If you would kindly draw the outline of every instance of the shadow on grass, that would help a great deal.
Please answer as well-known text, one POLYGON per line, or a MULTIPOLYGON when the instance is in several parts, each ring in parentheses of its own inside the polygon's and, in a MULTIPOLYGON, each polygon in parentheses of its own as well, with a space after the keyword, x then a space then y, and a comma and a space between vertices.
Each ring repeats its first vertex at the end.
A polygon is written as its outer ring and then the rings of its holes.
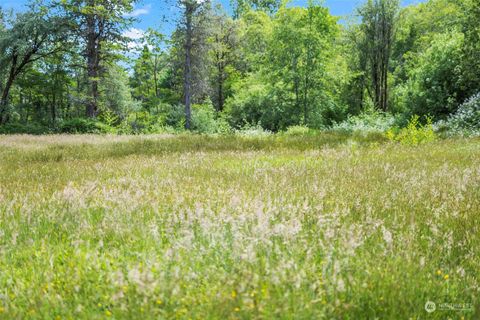
POLYGON ((87 140, 82 142, 74 141, 70 142, 63 137, 59 142, 55 142, 55 136, 51 136, 53 141, 43 146, 40 141, 34 148, 19 148, 14 145, 10 146, 4 146, 0 152, 0 157, 3 161, 30 162, 51 162, 67 160, 88 160, 124 157, 132 155, 158 155, 170 153, 199 152, 253 151, 258 150, 296 150, 300 151, 320 149, 326 147, 331 147, 351 142, 361 145, 369 145, 373 143, 382 143, 387 141, 384 135, 379 133, 357 134, 338 132, 322 132, 317 134, 301 136, 275 135, 264 137, 241 137, 232 135, 224 136, 192 135, 188 134, 163 137, 151 137, 133 136, 125 140, 97 143, 91 143, 87 140))

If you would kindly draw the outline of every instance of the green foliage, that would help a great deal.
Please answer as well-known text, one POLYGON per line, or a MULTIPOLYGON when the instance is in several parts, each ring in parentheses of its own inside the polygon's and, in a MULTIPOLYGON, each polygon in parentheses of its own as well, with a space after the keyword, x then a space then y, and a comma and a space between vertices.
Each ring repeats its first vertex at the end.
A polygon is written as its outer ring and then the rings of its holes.
POLYGON ((386 135, 389 140, 399 142, 405 145, 416 145, 430 142, 434 141, 437 137, 434 130, 432 123, 432 119, 430 117, 426 117, 426 123, 422 125, 419 121, 420 117, 417 115, 411 116, 411 118, 407 126, 403 128, 399 129, 391 129, 386 132, 386 135))
POLYGON ((128 83, 128 77, 124 68, 116 65, 109 66, 105 75, 100 84, 101 95, 100 108, 103 114, 113 112, 118 117, 124 117, 130 113, 140 109, 140 103, 132 98, 131 90, 128 83))
POLYGON ((50 127, 34 122, 23 123, 19 122, 10 122, 0 126, 0 134, 29 134, 38 135, 51 133, 52 129, 50 127))
POLYGON ((480 17, 480 4, 478 0, 467 0, 460 2, 462 6, 461 29, 465 35, 462 50, 462 59, 461 63, 462 75, 461 82, 464 90, 470 95, 477 93, 480 87, 480 23, 479 25, 480 17))
POLYGON ((112 111, 107 109, 101 113, 100 118, 101 122, 102 122, 111 127, 115 126, 118 122, 119 121, 119 117, 112 111))
POLYGON ((440 121, 437 125, 439 128, 439 130, 450 135, 472 136, 476 136, 480 135, 480 93, 477 93, 462 104, 460 106, 455 113, 450 116, 446 121, 440 121))
POLYGON ((215 133, 217 128, 216 129, 215 109, 210 101, 203 104, 196 104, 192 105, 192 130, 201 133, 215 133))
POLYGON ((96 120, 85 118, 72 118, 61 123, 58 130, 62 133, 80 134, 85 133, 98 133, 109 134, 116 133, 116 129, 107 124, 101 122, 96 120))
POLYGON ((228 117, 228 119, 233 128, 239 129, 247 125, 251 126, 260 125, 266 130, 277 131, 294 124, 290 115, 292 111, 289 106, 281 103, 278 99, 275 88, 268 84, 265 84, 262 78, 257 75, 245 79, 237 83, 234 87, 234 94, 226 103, 225 113, 228 117))
POLYGON ((330 127, 334 131, 357 132, 384 132, 388 130, 394 126, 396 121, 395 117, 388 113, 384 113, 376 111, 372 111, 368 112, 365 112, 355 116, 351 116, 346 120, 342 122, 336 123, 330 127))
POLYGON ((162 118, 151 113, 147 111, 137 111, 139 112, 130 113, 122 122, 120 126, 120 132, 124 134, 157 133, 162 132, 165 125, 165 123, 162 118))
POLYGON ((287 130, 282 134, 289 136, 302 136, 310 134, 313 134, 315 131, 305 126, 297 125, 293 126, 291 126, 287 128, 287 130))
POLYGON ((465 99, 463 90, 459 81, 461 74, 459 67, 461 60, 461 48, 463 41, 463 34, 456 32, 451 32, 434 36, 429 47, 420 54, 412 56, 412 60, 406 60, 410 65, 408 82, 407 80, 405 87, 400 86, 397 92, 402 96, 400 102, 408 112, 423 115, 431 114, 435 119, 444 118, 455 110, 459 103, 465 99))
POLYGON ((361 102, 366 90, 376 109, 385 112, 389 109, 388 105, 389 85, 388 79, 389 75, 392 51, 394 41, 398 12, 400 5, 400 0, 368 0, 358 9, 358 13, 361 17, 361 23, 359 27, 358 39, 353 40, 357 45, 358 57, 358 69, 362 74, 362 81, 360 94, 362 95, 361 102))
POLYGON ((123 134, 142 134, 167 133, 182 132, 184 127, 184 107, 181 105, 172 105, 164 103, 161 103, 153 107, 149 110, 144 110, 131 113, 122 121, 119 127, 119 132, 123 134))
MULTIPOLYGON (((457 107, 477 90, 480 80, 478 52, 478 10, 474 0, 467 0, 463 3, 447 0, 431 0, 403 7, 397 12, 397 0, 370 0, 357 11, 362 18, 344 26, 321 4, 312 0, 304 7, 295 7, 277 2, 249 2, 237 3, 241 12, 234 20, 220 8, 201 4, 193 17, 191 101, 199 106, 193 107, 193 131, 205 133, 227 132, 260 126, 264 131, 279 132, 298 125, 320 130, 331 129, 352 132, 383 132, 393 125, 393 118, 397 125, 405 125, 413 114, 429 115, 436 121, 447 118, 456 111, 457 107), (387 107, 393 117, 370 115, 370 109, 387 107), (214 112, 202 102, 213 101, 214 112)), ((98 84, 97 117, 110 127, 117 127, 120 133, 142 133, 181 132, 185 123, 184 98, 185 29, 180 24, 169 40, 152 28, 127 47, 140 53, 130 61, 121 58, 119 45, 127 39, 120 34, 129 22, 120 12, 131 11, 133 2, 128 0, 100 1, 91 4, 84 0, 65 0, 55 9, 42 8, 48 19, 35 15, 38 10, 16 16, 6 16, 2 24, 0 64, 0 90, 6 85, 12 44, 22 43, 32 35, 24 31, 35 27, 27 17, 35 16, 42 30, 50 28, 50 17, 69 23, 65 26, 70 32, 85 38, 85 18, 94 16, 94 23, 107 23, 111 31, 100 34, 103 52, 97 76, 89 76, 85 69, 84 44, 68 41, 59 41, 58 35, 49 35, 48 44, 31 57, 35 59, 22 69, 10 92, 10 102, 1 107, 4 119, 13 122, 28 122, 49 123, 54 132, 56 123, 83 116, 86 105, 92 100, 93 80, 98 84), (133 72, 127 73, 124 65, 130 62, 133 72), (13 28, 16 22, 26 28, 13 28)), ((28 41, 19 46, 17 61, 29 47, 28 41)))
POLYGON ((268 137, 273 135, 274 134, 270 131, 266 130, 259 125, 255 125, 245 124, 242 128, 234 130, 235 137, 236 136, 247 138, 263 138, 268 137))
POLYGON ((202 104, 196 104, 192 105, 192 130, 199 133, 211 134, 216 133, 226 133, 230 132, 230 128, 228 124, 224 118, 217 116, 213 104, 209 101, 202 104))

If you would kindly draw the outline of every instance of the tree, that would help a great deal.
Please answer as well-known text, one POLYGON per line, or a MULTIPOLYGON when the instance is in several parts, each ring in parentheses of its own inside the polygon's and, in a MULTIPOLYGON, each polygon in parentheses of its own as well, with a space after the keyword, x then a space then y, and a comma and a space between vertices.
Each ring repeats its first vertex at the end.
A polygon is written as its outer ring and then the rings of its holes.
POLYGON ((394 39, 396 19, 399 8, 399 0, 368 0, 366 4, 359 9, 359 13, 362 19, 361 28, 363 37, 359 44, 359 50, 364 51, 366 59, 364 65, 362 62, 364 68, 363 72, 368 76, 369 81, 368 92, 373 101, 376 108, 386 112, 388 108, 388 78, 392 48, 394 39))
POLYGON ((480 17, 480 3, 476 0, 468 0, 463 3, 463 9, 464 17, 462 23, 462 30, 465 36, 462 52, 462 59, 463 71, 462 84, 468 95, 465 99, 472 95, 480 91, 480 23, 479 25, 480 17))
POLYGON ((110 64, 105 72, 106 76, 99 84, 99 89, 103 94, 100 95, 99 105, 102 111, 108 114, 113 112, 117 118, 125 118, 131 112, 136 110, 137 104, 132 98, 131 89, 128 85, 128 77, 124 69, 116 64, 110 64))
POLYGON ((19 75, 32 63, 63 50, 62 41, 66 40, 66 25, 65 20, 60 17, 51 15, 47 7, 41 6, 32 6, 29 11, 17 14, 8 24, 8 28, 4 25, 0 28, 4 29, 0 34, 0 71, 6 75, 4 79, 0 82, 0 89, 1 93, 0 102, 0 124, 4 123, 8 120, 7 107, 11 88, 19 75))
MULTIPOLYGON (((205 43, 206 36, 205 32, 205 21, 206 13, 210 8, 210 3, 202 0, 179 0, 179 6, 183 8, 182 17, 176 33, 177 41, 180 40, 182 47, 177 49, 177 52, 184 54, 183 65, 183 89, 185 109, 185 127, 187 130, 191 129, 191 108, 194 85, 194 77, 200 73, 200 70, 194 70, 194 66, 200 69, 204 68, 204 64, 198 63, 205 58, 206 53, 203 48, 205 43)), ((197 85, 201 82, 198 80, 197 85)))
POLYGON ((142 40, 144 44, 139 57, 134 61, 133 70, 133 75, 130 80, 136 98, 141 100, 144 105, 149 109, 160 99, 162 84, 168 67, 167 54, 162 50, 161 46, 164 40, 163 35, 156 31, 151 29, 149 29, 142 40))
POLYGON ((230 2, 233 9, 233 16, 237 19, 241 17, 250 10, 261 11, 271 15, 275 14, 281 6, 282 2, 281 0, 231 0, 230 2))
MULTIPOLYGON (((334 86, 328 83, 338 81, 328 73, 333 56, 333 47, 338 30, 336 26, 336 19, 330 15, 327 9, 311 2, 308 8, 293 8, 283 7, 272 17, 262 12, 250 12, 244 17, 246 26, 242 27, 242 51, 248 66, 245 78, 233 85, 234 95, 227 102, 226 109, 233 127, 240 127, 246 124, 253 125, 260 124, 263 128, 274 131, 285 129, 289 126, 302 124, 317 128, 328 123, 327 114, 336 109, 336 103, 332 97, 335 92, 330 91, 334 86)), ((341 64, 337 69, 342 69, 341 64)))
POLYGON ((91 118, 95 117, 98 113, 99 90, 98 85, 99 81, 103 74, 105 69, 104 63, 108 62, 116 57, 115 52, 119 45, 126 40, 122 33, 130 21, 124 15, 133 9, 133 0, 61 0, 61 5, 67 13, 70 20, 74 22, 73 27, 83 46, 83 55, 86 60, 86 67, 89 84, 89 98, 86 105, 86 115, 91 118))
POLYGON ((270 47, 270 70, 275 71, 277 80, 286 82, 295 97, 294 103, 295 107, 302 115, 302 124, 308 125, 310 108, 322 97, 318 95, 322 92, 323 80, 325 76, 325 66, 329 58, 329 52, 336 31, 334 18, 329 15, 328 9, 311 3, 307 8, 281 8, 276 16, 270 47))
POLYGON ((221 112, 223 110, 228 91, 227 84, 230 75, 235 74, 239 57, 238 56, 238 48, 239 44, 238 27, 237 23, 223 13, 218 13, 213 18, 212 29, 212 33, 209 38, 210 49, 209 47, 210 58, 212 65, 211 72, 212 84, 214 88, 212 96, 213 96, 213 101, 217 111, 221 112))
POLYGON ((448 0, 432 0, 404 8, 400 12, 396 29, 396 33, 391 62, 392 73, 391 110, 402 112, 407 118, 411 115, 429 115, 435 119, 446 118, 450 113, 455 111, 460 103, 469 97, 470 81, 463 82, 468 78, 464 74, 466 58, 462 56, 462 48, 465 43, 466 36, 462 32, 462 22, 465 16, 459 2, 448 0))

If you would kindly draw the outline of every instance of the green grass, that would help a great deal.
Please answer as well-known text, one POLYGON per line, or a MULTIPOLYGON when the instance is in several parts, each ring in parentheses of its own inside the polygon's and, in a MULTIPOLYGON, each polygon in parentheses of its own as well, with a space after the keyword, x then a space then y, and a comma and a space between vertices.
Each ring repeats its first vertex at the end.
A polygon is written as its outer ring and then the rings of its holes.
POLYGON ((325 133, 311 136, 273 136, 261 138, 182 136, 0 136, 0 319, 272 319, 462 319, 478 319, 480 287, 480 139, 443 140, 413 147, 388 142, 380 135, 358 136, 325 133), (467 310, 442 310, 442 303, 466 303, 467 310), (428 314, 424 307, 427 301, 436 302, 437 310, 428 314))

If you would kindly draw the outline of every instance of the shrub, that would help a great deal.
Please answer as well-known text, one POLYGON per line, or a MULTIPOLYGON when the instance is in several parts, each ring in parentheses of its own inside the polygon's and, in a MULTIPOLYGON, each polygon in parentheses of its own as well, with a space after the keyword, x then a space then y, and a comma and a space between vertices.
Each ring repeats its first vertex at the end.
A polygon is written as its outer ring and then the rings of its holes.
POLYGON ((459 107, 456 112, 452 115, 445 121, 438 122, 436 126, 439 131, 445 132, 449 135, 474 136, 480 136, 480 93, 477 93, 470 98, 459 107))
POLYGON ((166 127, 165 123, 164 118, 158 115, 152 114, 147 111, 140 111, 129 114, 122 122, 119 129, 119 133, 126 134, 140 134, 159 133, 163 132, 163 128, 166 127))
POLYGON ((185 121, 185 108, 184 106, 180 104, 172 105, 167 104, 163 104, 162 107, 163 112, 165 119, 165 123, 166 125, 177 129, 178 130, 182 130, 184 129, 185 121))
POLYGON ((284 135, 291 136, 302 136, 314 133, 315 131, 305 126, 297 125, 296 126, 292 126, 288 127, 286 131, 285 130, 284 135))
POLYGON ((234 131, 235 135, 243 137, 266 137, 272 135, 272 132, 267 130, 263 129, 259 124, 254 126, 252 125, 246 124, 243 128, 234 131))
POLYGON ((393 127, 396 121, 395 117, 389 114, 378 112, 367 112, 354 116, 352 116, 343 122, 334 124, 331 129, 335 131, 343 131, 351 133, 354 132, 363 132, 367 133, 374 132, 384 132, 393 127))
POLYGON ((255 126, 260 125, 263 129, 275 132, 283 130, 292 125, 298 124, 301 120, 302 111, 291 102, 295 99, 290 91, 285 88, 284 84, 281 83, 274 85, 269 84, 263 79, 257 75, 241 81, 234 86, 234 95, 227 99, 224 112, 228 116, 229 122, 233 128, 241 130, 244 126, 255 126))
POLYGON ((426 117, 426 124, 422 125, 419 121, 419 116, 414 114, 411 118, 407 126, 401 129, 397 129, 393 128, 388 130, 386 133, 387 138, 392 141, 396 141, 402 144, 407 145, 417 145, 423 143, 434 141, 436 139, 436 135, 432 125, 432 121, 430 117, 426 117))
POLYGON ((217 123, 215 117, 215 111, 213 106, 210 102, 202 104, 192 104, 192 117, 191 126, 193 131, 200 133, 217 133, 217 123))
POLYGON ((192 130, 198 133, 212 134, 219 133, 229 133, 231 129, 228 123, 225 118, 221 114, 217 114, 211 101, 207 101, 206 103, 200 104, 196 104, 192 105, 192 130))
POLYGON ((0 127, 0 134, 30 134, 39 135, 49 133, 52 131, 49 128, 41 124, 34 122, 30 123, 10 122, 12 123, 7 123, 1 126, 0 127))
POLYGON ((79 134, 80 133, 115 133, 116 129, 113 127, 99 121, 93 119, 81 118, 72 118, 74 119, 67 120, 62 123, 59 128, 60 132, 63 133, 79 134))

